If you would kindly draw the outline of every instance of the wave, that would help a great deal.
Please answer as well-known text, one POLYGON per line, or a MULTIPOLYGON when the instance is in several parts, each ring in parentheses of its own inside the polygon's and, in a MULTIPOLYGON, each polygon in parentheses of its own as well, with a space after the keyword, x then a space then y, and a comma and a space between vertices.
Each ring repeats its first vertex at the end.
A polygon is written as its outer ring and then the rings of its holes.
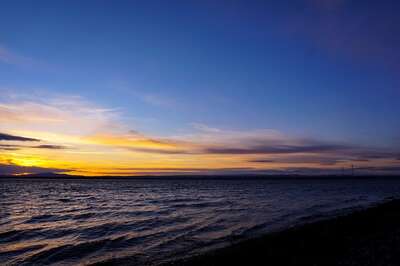
POLYGON ((54 180, 45 182, 33 181, 29 184, 10 180, 0 185, 0 194, 8 196, 0 198, 0 265, 69 265, 84 264, 105 265, 109 263, 122 264, 126 263, 151 264, 227 244, 268 232, 328 217, 398 195, 400 190, 400 181, 374 182, 363 181, 356 186, 344 180, 335 182, 294 183, 286 182, 248 182, 231 180, 203 182, 197 182, 188 180, 151 182, 135 180, 114 182, 110 180, 88 182, 76 180, 72 183, 54 180))

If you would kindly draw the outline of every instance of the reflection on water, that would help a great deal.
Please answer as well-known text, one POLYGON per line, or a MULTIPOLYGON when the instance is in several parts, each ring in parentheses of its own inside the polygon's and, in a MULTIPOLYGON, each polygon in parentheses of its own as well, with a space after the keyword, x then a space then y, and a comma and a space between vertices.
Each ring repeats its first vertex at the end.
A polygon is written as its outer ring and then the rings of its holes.
POLYGON ((264 180, 86 180, 0 180, 0 264, 23 265, 39 264, 44 265, 72 265, 111 261, 118 263, 155 263, 204 250, 269 231, 332 214, 340 210, 366 205, 400 193, 400 181, 390 180, 383 181, 363 180, 356 181, 332 180, 276 181, 264 180))

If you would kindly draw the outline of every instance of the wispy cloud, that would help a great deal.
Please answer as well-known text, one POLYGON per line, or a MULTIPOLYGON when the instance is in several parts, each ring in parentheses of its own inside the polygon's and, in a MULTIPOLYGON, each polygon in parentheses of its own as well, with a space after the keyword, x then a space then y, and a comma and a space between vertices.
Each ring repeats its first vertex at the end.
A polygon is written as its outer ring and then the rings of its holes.
POLYGON ((0 150, 9 151, 15 151, 20 149, 20 146, 19 145, 5 144, 0 144, 0 150))
POLYGON ((84 139, 89 143, 114 147, 124 148, 128 150, 155 153, 179 153, 179 150, 191 144, 182 140, 159 137, 154 137, 142 134, 137 131, 131 130, 127 132, 123 131, 117 131, 106 133, 101 132, 94 134, 86 136, 84 139))
POLYGON ((348 162, 353 160, 345 155, 340 156, 334 155, 319 154, 317 155, 301 154, 299 155, 289 155, 281 156, 273 158, 262 158, 250 159, 249 162, 264 164, 302 164, 317 164, 327 166, 335 165, 339 163, 343 163, 348 162))
POLYGON ((0 131, 0 150, 11 151, 15 151, 23 149, 51 149, 56 150, 67 149, 67 146, 49 144, 31 145, 25 143, 36 142, 41 142, 42 140, 36 138, 32 138, 13 135, 2 133, 0 131), (4 142, 11 143, 15 143, 13 144, 4 144, 4 142), (14 144, 16 143, 24 143, 22 144, 14 144))
POLYGON ((11 150, 30 149, 44 149, 57 150, 66 149, 69 147, 58 145, 45 144, 41 145, 25 145, 7 144, 0 144, 0 150, 11 150))
POLYGON ((208 125, 200 123, 191 123, 191 125, 193 128, 202 132, 211 133, 217 133, 221 132, 221 130, 217 128, 208 126, 208 125))
POLYGON ((32 146, 31 147, 31 148, 44 149, 49 149, 58 150, 67 149, 67 147, 65 146, 59 145, 43 144, 44 145, 32 146))
POLYGON ((105 131, 109 128, 114 128, 121 125, 115 122, 118 116, 117 111, 113 109, 101 108, 88 102, 77 96, 60 96, 52 97, 44 93, 42 94, 30 96, 26 95, 12 95, 12 97, 0 96, 4 99, 0 103, 0 123, 0 130, 12 129, 13 132, 30 132, 39 135, 40 132, 50 135, 81 135, 90 134, 97 131, 105 131))
POLYGON ((30 138, 19 136, 9 135, 11 134, 0 133, 0 141, 31 141, 39 141, 38 139, 30 138))
POLYGON ((293 172, 305 168, 326 169, 339 168, 355 161, 359 167, 388 167, 397 164, 400 151, 360 146, 356 144, 310 138, 305 139, 287 135, 275 130, 268 129, 248 130, 227 130, 204 124, 191 124, 187 134, 167 136, 143 134, 135 130, 135 125, 124 122, 123 115, 118 109, 103 108, 76 96, 56 97, 47 97, 45 102, 41 96, 14 96, 12 97, 0 97, 0 115, 0 122, 0 131, 8 133, 0 133, 1 149, 3 158, 0 163, 31 167, 62 169, 70 169, 73 173, 90 174, 108 174, 117 172, 121 174, 137 174, 147 172, 158 173, 164 171, 170 173, 230 173, 275 173, 279 171, 293 172), (42 141, 38 144, 33 144, 28 141, 42 141))
POLYGON ((210 147, 205 150, 207 153, 222 154, 287 154, 310 153, 316 153, 335 152, 340 152, 351 148, 343 145, 327 144, 329 143, 324 144, 322 143, 318 145, 309 144, 295 145, 287 145, 283 144, 279 145, 270 144, 266 144, 256 145, 249 144, 249 147, 226 147, 222 146, 218 147, 210 147))
POLYGON ((329 166, 348 164, 370 164, 368 163, 375 164, 379 161, 396 161, 397 152, 387 152, 383 153, 380 151, 374 151, 370 149, 366 149, 361 147, 356 147, 343 151, 325 152, 313 154, 314 153, 290 154, 285 154, 281 156, 280 155, 276 156, 272 159, 270 157, 266 158, 262 158, 250 159, 249 162, 257 163, 262 164, 310 164, 310 163, 329 166), (376 155, 372 155, 375 153, 376 155))

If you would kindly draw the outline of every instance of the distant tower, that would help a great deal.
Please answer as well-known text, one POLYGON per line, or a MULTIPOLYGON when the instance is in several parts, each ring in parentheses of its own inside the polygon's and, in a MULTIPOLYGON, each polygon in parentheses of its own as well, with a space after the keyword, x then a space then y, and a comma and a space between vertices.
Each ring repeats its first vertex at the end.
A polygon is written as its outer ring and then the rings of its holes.
POLYGON ((351 168, 351 175, 354 176, 354 166, 352 163, 351 168))

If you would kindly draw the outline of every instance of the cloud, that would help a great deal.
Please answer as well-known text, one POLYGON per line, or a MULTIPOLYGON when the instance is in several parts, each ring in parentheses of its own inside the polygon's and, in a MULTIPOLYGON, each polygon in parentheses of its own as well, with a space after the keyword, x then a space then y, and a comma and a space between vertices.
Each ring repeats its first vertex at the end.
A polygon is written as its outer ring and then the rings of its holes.
POLYGON ((90 143, 129 150, 131 151, 147 153, 170 154, 181 154, 189 152, 186 149, 189 144, 188 142, 164 138, 156 138, 144 135, 136 131, 131 130, 126 133, 109 133, 111 134, 100 133, 85 137, 85 140, 90 143))
POLYGON ((370 149, 366 149, 362 147, 353 147, 346 150, 334 152, 321 153, 313 154, 286 154, 282 157, 283 156, 276 157, 272 160, 269 158, 264 158, 250 159, 249 162, 260 163, 317 163, 325 165, 333 165, 339 163, 350 162, 358 162, 362 163, 371 162, 378 160, 397 160, 398 152, 391 152, 373 151, 370 149))
MULTIPOLYGON (((29 145, 9 144, 0 144, 0 150, 14 151, 17 150, 29 148, 34 149, 50 149, 57 150, 64 149, 68 148, 66 146, 49 144, 33 145, 29 145)), ((18 136, 2 133, 0 133, 0 141, 21 142, 38 142, 42 141, 40 139, 18 136)))
POLYGON ((31 146, 30 147, 30 148, 43 149, 52 149, 56 150, 67 149, 67 147, 65 146, 59 145, 43 144, 45 145, 31 146))
POLYGON ((223 158, 227 156, 250 157, 246 162, 253 163, 288 164, 307 164, 332 165, 355 162, 369 162, 377 160, 395 160, 399 157, 399 152, 389 150, 359 146, 354 144, 325 141, 310 138, 308 139, 289 137, 272 130, 259 130, 254 132, 238 131, 226 131, 221 129, 208 127, 204 124, 199 127, 195 127, 198 133, 168 138, 149 137, 135 131, 120 135, 115 135, 91 136, 92 140, 99 144, 122 148, 133 152, 172 155, 180 155, 190 158, 193 156, 218 156, 215 158, 223 158))
MULTIPOLYGON (((321 175, 335 175, 340 176, 344 174, 348 175, 352 175, 352 168, 341 168, 309 167, 287 167, 285 168, 269 170, 268 169, 262 170, 256 170, 252 172, 262 174, 288 175, 310 176, 321 175)), ((354 168, 354 172, 355 176, 368 175, 380 175, 378 174, 387 175, 396 175, 400 174, 400 166, 382 166, 378 167, 358 167, 354 168)))
POLYGON ((357 157, 358 160, 364 160, 383 159, 387 159, 389 158, 394 159, 399 156, 399 154, 400 152, 388 151, 377 150, 365 149, 366 150, 356 151, 352 154, 357 157))
POLYGON ((341 156, 334 155, 332 156, 322 154, 316 155, 311 155, 305 154, 307 155, 301 154, 303 155, 288 156, 280 157, 273 159, 267 159, 259 158, 255 159, 251 159, 248 161, 252 163, 269 164, 273 163, 276 164, 316 164, 329 166, 330 165, 335 165, 339 163, 348 162, 354 160, 347 159, 345 155, 341 156))
POLYGON ((32 146, 30 145, 22 145, 4 144, 0 144, 0 150, 7 150, 12 151, 10 150, 15 150, 28 149, 26 148, 33 149, 49 149, 56 150, 67 149, 68 147, 60 145, 53 145, 49 144, 37 145, 32 146))
MULTIPOLYGON (((306 176, 331 175, 340 176, 344 174, 350 175, 352 171, 350 167, 342 169, 342 167, 338 168, 314 167, 283 167, 276 169, 245 167, 231 167, 210 169, 202 168, 163 168, 151 167, 147 168, 134 167, 130 168, 116 168, 106 172, 90 172, 91 174, 110 175, 144 175, 148 176, 167 175, 199 175, 203 176, 208 175, 235 176, 241 175, 254 176, 260 176, 264 175, 277 176, 283 175, 290 176, 306 176)), ((400 174, 400 166, 382 166, 378 167, 357 167, 353 169, 356 176, 365 175, 396 175, 400 174)))
POLYGON ((124 126, 117 121, 119 116, 116 109, 101 108, 84 100, 80 97, 76 96, 55 96, 44 93, 36 93, 32 95, 20 95, 8 93, 3 93, 0 96, 0 130, 11 130, 14 132, 28 132, 40 136, 45 140, 50 137, 63 136, 80 136, 88 134, 92 134, 97 131, 103 131, 107 132, 111 128, 116 130, 124 126))
POLYGON ((237 147, 214 147, 206 148, 206 153, 221 154, 286 154, 309 153, 313 153, 336 152, 345 150, 351 148, 341 145, 328 144, 312 145, 276 145, 267 145, 257 145, 243 148, 237 147))
POLYGON ((356 162, 358 166, 384 166, 393 163, 400 155, 400 151, 359 146, 355 144, 314 138, 307 139, 286 135, 278 131, 269 129, 247 130, 227 130, 194 122, 185 134, 171 136, 146 134, 135 130, 135 124, 126 123, 118 109, 100 107, 77 96, 62 96, 54 97, 35 94, 31 96, 12 95, 8 97, 0 94, 0 132, 12 132, 13 134, 0 133, 0 139, 5 144, 0 144, 0 149, 4 158, 0 163, 7 164, 8 160, 18 165, 63 168, 73 169, 74 173, 91 173, 100 172, 104 174, 112 173, 115 169, 132 167, 131 171, 122 169, 123 174, 130 174, 153 171, 153 172, 214 173, 222 174, 271 173, 300 171, 298 166, 320 169, 340 168, 347 163, 356 162), (42 141, 36 144, 28 141, 42 141))
POLYGON ((215 169, 199 168, 184 168, 164 167, 153 167, 149 168, 137 167, 129 167, 127 168, 115 168, 114 170, 134 171, 177 171, 181 170, 190 171, 207 171, 211 170, 214 171, 221 170, 219 171, 232 170, 251 170, 254 168, 246 167, 242 167, 222 168, 215 169))
POLYGON ((253 159, 249 160, 249 162, 260 163, 275 163, 279 161, 270 159, 265 159, 259 158, 261 159, 253 159))
POLYGON ((366 170, 372 172, 395 172, 400 173, 400 165, 395 165, 397 166, 384 166, 366 167, 358 167, 354 169, 358 171, 361 170, 366 170))
POLYGON ((88 141, 98 144, 121 148, 136 152, 162 154, 202 155, 269 155, 292 154, 307 154, 338 153, 354 149, 354 146, 308 139, 308 140, 285 137, 279 134, 274 131, 264 130, 249 133, 238 131, 227 131, 202 125, 196 128, 199 132, 193 135, 176 136, 172 138, 149 137, 135 131, 131 131, 124 134, 98 134, 86 137, 88 141))
POLYGON ((20 146, 18 145, 1 144, 0 144, 0 150, 11 151, 15 151, 20 149, 20 146))
POLYGON ((16 136, 3 133, 0 133, 0 141, 31 141, 40 141, 39 139, 29 138, 20 136, 16 136))
POLYGON ((207 125, 200 123, 191 123, 191 124, 193 128, 202 132, 211 133, 216 133, 221 132, 221 130, 217 128, 211 127, 207 125))
POLYGON ((140 167, 133 167, 131 168, 119 168, 111 169, 106 172, 96 172, 91 171, 90 174, 95 174, 120 175, 147 175, 151 176, 164 175, 229 175, 248 174, 260 172, 250 167, 238 167, 216 168, 212 169, 208 168, 185 168, 163 167, 150 167, 146 168, 140 167))
POLYGON ((176 154, 190 154, 190 152, 188 151, 177 149, 170 150, 166 149, 145 148, 131 148, 129 147, 125 149, 127 149, 131 151, 143 153, 163 154, 171 154, 169 155, 176 154))
POLYGON ((298 154, 294 153, 287 153, 282 155, 284 156, 279 156, 281 154, 273 154, 278 156, 274 156, 274 159, 268 158, 262 158, 250 159, 248 162, 264 164, 262 163, 295 164, 307 164, 314 163, 322 165, 333 165, 347 163, 372 163, 378 160, 396 160, 396 156, 398 156, 398 152, 390 151, 382 151, 381 149, 375 150, 368 148, 356 146, 349 146, 344 149, 322 151, 322 150, 316 153, 312 152, 306 152, 298 154))

